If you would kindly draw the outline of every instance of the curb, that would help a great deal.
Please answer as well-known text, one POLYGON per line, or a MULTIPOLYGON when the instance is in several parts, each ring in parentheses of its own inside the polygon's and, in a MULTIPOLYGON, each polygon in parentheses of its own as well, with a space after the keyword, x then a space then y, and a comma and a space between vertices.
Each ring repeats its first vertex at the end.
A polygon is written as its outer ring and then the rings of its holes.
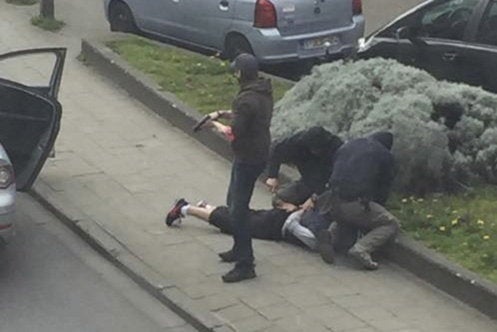
MULTIPOLYGON (((193 135, 191 128, 201 116, 198 112, 187 107, 171 94, 160 90, 157 85, 142 73, 131 67, 115 53, 103 44, 98 42, 82 40, 82 54, 87 62, 101 74, 109 77, 132 96, 137 99, 156 113, 184 131, 191 136, 224 158, 230 159, 232 154, 226 141, 216 134, 210 131, 206 131, 193 135)), ((497 319, 497 286, 472 272, 451 262, 436 252, 427 248, 404 235, 400 235, 396 242, 385 249, 386 256, 396 264, 450 295, 476 309, 493 319, 497 319)), ((283 177, 290 178, 286 173, 283 177)))
POLYGON ((73 207, 61 197, 56 194, 43 180, 38 179, 35 185, 29 193, 32 197, 53 214, 101 255, 135 282, 152 296, 183 319, 197 330, 203 332, 221 332, 234 331, 231 327, 207 311, 195 304, 171 282, 162 276, 133 253, 127 247, 100 225, 78 209, 73 207))

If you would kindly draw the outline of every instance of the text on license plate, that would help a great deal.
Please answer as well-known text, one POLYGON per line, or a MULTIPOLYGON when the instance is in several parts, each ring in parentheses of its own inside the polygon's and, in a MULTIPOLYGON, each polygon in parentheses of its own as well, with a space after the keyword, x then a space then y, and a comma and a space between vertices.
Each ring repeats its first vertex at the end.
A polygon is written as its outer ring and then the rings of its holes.
POLYGON ((313 39, 305 40, 303 45, 304 49, 310 49, 324 47, 329 47, 336 46, 340 41, 338 36, 328 36, 324 37, 316 38, 313 39))

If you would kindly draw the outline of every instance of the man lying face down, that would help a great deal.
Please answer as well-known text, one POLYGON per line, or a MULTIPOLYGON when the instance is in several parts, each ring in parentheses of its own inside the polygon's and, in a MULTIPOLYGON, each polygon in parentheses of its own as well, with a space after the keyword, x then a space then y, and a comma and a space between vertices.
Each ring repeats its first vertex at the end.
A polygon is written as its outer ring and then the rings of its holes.
MULTIPOLYGON (((312 250, 318 250, 318 245, 316 237, 321 231, 329 228, 331 220, 327 219, 326 215, 319 214, 316 210, 312 209, 305 211, 292 204, 284 202, 279 202, 276 208, 265 210, 250 210, 248 219, 249 221, 249 228, 253 238, 265 240, 285 241, 306 246, 312 250)), ((166 220, 166 225, 171 226, 176 222, 181 221, 181 217, 193 216, 201 220, 205 221, 221 230, 222 233, 232 234, 233 230, 233 226, 230 220, 229 211, 227 206, 214 206, 201 202, 196 205, 192 205, 183 199, 179 199, 167 215, 166 220)))

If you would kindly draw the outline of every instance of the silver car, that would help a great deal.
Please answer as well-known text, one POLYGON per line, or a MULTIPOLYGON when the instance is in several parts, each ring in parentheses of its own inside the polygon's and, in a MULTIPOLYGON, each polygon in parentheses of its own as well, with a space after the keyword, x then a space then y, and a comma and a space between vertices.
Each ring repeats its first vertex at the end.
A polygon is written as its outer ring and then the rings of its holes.
POLYGON ((0 241, 4 242, 8 242, 13 234, 14 230, 13 225, 13 217, 15 206, 15 202, 16 188, 14 178, 14 174, 12 165, 8 156, 2 145, 0 143, 0 241))
POLYGON ((221 52, 228 58, 233 58, 241 52, 254 54, 263 63, 274 63, 329 56, 336 57, 347 55, 355 51, 359 38, 363 37, 365 25, 361 0, 104 0, 106 15, 112 31, 136 32, 140 31, 221 52))
MULTIPOLYGON (((8 242, 14 231, 14 218, 16 189, 20 191, 26 191, 30 189, 52 149, 59 130, 62 108, 57 98, 66 52, 65 48, 46 48, 17 51, 0 55, 0 64, 22 58, 21 63, 30 56, 37 57, 37 64, 40 58, 48 58, 50 63, 53 67, 49 68, 50 80, 46 85, 42 84, 31 85, 21 83, 22 80, 7 79, 4 71, 0 71, 0 231, 0 242, 8 242)), ((47 69, 37 66, 38 70, 47 69)))

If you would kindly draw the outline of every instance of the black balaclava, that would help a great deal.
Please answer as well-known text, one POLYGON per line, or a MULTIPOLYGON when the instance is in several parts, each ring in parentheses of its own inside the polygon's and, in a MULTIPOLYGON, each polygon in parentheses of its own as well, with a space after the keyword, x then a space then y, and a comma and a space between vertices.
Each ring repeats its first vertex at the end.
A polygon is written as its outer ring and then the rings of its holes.
POLYGON ((240 83, 251 81, 257 80, 258 76, 258 62, 256 58, 252 55, 247 53, 242 53, 236 57, 234 61, 230 64, 233 71, 239 70, 241 73, 240 83))
POLYGON ((316 126, 308 129, 304 134, 302 138, 306 143, 307 147, 311 153, 316 154, 324 154, 328 151, 335 151, 344 143, 339 137, 332 134, 322 127, 320 126, 316 126))
POLYGON ((393 145, 393 134, 389 132, 378 132, 369 136, 369 138, 374 140, 380 143, 386 148, 390 151, 393 145))

